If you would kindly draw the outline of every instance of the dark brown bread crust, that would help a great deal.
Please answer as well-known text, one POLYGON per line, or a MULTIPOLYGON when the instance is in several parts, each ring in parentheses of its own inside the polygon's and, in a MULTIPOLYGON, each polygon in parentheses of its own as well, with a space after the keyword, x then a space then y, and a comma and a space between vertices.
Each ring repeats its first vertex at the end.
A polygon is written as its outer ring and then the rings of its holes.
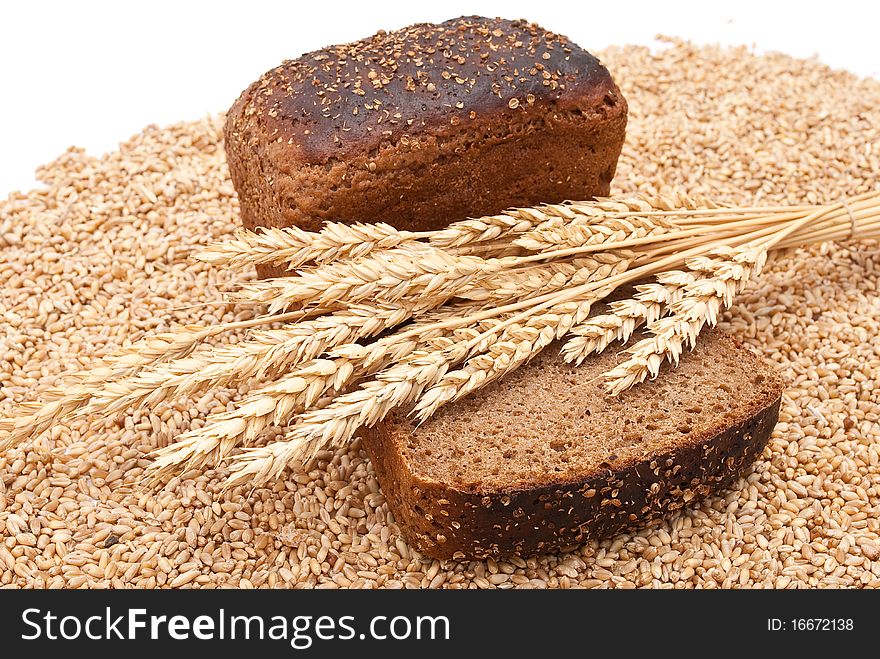
MULTIPOLYGON (((381 220, 409 230, 436 229, 460 218, 497 213, 504 209, 608 194, 625 133, 627 105, 607 70, 593 56, 561 36, 525 22, 464 16, 438 25, 424 24, 311 53, 273 69, 249 87, 230 110, 225 129, 227 158, 246 227, 295 225, 314 231, 326 220, 373 222, 381 220)), ((260 275, 282 274, 278 269, 262 268, 260 275)))
POLYGON ((578 478, 553 480, 552 475, 531 487, 525 482, 506 488, 456 486, 424 476, 406 453, 407 435, 413 432, 412 422, 402 416, 361 433, 389 505, 409 542, 424 554, 439 558, 499 557, 513 553, 524 555, 545 552, 638 528, 728 487, 752 464, 765 445, 777 421, 783 383, 771 369, 742 347, 742 360, 757 373, 768 373, 764 388, 772 394, 750 406, 749 411, 720 430, 709 433, 693 432, 674 449, 608 465, 578 478))

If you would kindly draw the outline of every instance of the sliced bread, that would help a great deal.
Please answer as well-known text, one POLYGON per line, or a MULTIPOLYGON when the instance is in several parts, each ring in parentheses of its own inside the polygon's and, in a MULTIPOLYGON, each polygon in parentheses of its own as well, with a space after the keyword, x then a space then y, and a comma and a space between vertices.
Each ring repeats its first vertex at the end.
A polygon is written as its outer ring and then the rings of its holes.
POLYGON ((698 349, 683 356, 679 368, 664 368, 659 379, 639 385, 615 398, 604 393, 600 375, 625 357, 612 348, 578 366, 563 363, 556 344, 514 373, 470 397, 446 407, 418 428, 405 412, 398 412, 377 427, 363 431, 363 440, 390 508, 411 545, 429 556, 441 558, 495 557, 513 553, 524 555, 548 551, 641 526, 731 485, 752 463, 763 448, 776 422, 783 385, 775 370, 729 336, 717 331, 702 334, 698 349))

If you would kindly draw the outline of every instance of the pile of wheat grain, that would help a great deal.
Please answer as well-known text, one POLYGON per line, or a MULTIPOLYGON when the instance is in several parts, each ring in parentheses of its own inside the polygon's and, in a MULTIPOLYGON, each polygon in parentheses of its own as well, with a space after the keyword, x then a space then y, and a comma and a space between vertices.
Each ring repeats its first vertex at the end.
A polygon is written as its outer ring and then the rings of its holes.
MULTIPOLYGON (((880 586, 880 396, 874 388, 880 379, 880 295, 875 241, 823 245, 777 260, 740 298, 724 324, 785 371, 789 384, 778 428, 753 472, 726 495, 684 511, 662 526, 553 554, 505 561, 443 562, 422 559, 407 547, 389 514, 371 468, 357 443, 335 454, 323 454, 309 473, 290 473, 270 487, 219 492, 225 471, 183 474, 162 491, 142 492, 134 487, 155 450, 245 392, 221 390, 152 412, 58 425, 43 439, 0 456, 0 585, 16 587, 232 586, 241 587, 561 587, 880 586)), ((0 417, 50 387, 61 373, 78 368, 147 332, 235 319, 236 308, 204 305, 241 275, 188 260, 194 248, 231 234, 237 207, 224 164, 218 118, 161 128, 151 127, 100 160, 73 149, 39 172, 47 188, 12 196, 0 205, 0 417)), ((656 191, 667 185, 732 203, 822 203, 875 188, 880 164, 880 85, 811 62, 677 44, 657 54, 630 46, 602 53, 631 103, 628 138, 615 184, 616 191, 656 191)))

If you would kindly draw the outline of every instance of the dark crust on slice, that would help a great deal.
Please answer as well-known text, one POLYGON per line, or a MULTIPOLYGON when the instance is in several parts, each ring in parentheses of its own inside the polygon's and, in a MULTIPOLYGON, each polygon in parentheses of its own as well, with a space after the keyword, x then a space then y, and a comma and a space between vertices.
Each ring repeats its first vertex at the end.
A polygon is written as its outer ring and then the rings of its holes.
MULTIPOLYGON (((526 22, 468 17, 436 25, 421 25, 308 55, 277 68, 250 86, 229 111, 224 132, 227 157, 245 228, 294 226, 317 231, 325 221, 387 222, 402 229, 418 231, 441 228, 458 219, 497 213, 507 208, 608 195, 626 130, 627 103, 605 68, 593 56, 565 39, 526 22), (391 78, 365 96, 353 93, 354 80, 374 65, 391 78), (338 89, 340 105, 322 105, 317 92, 333 82, 328 76, 349 81, 338 89), (374 91, 382 101, 381 108, 393 110, 389 119, 374 124, 384 112, 362 110, 348 118, 356 103, 369 103, 374 91), (420 69, 425 87, 408 89, 409 66, 420 69), (441 39, 456 42, 448 56, 425 43, 441 39), (320 109, 331 107, 330 115, 302 112, 310 102, 320 109), (453 69, 468 77, 464 84, 442 74, 453 69), (404 58, 386 56, 403 48, 404 58), (500 96, 492 91, 493 84, 502 86, 500 96), (361 57, 357 73, 349 70, 361 57), (490 40, 479 51, 471 47, 490 40), (425 80, 435 80, 433 93, 425 80), (345 66, 337 65, 346 52, 345 66)), ((258 266, 259 276, 283 275, 282 268, 258 266)))
POLYGON ((412 431, 409 423, 385 423, 362 432, 365 447, 373 463, 390 508, 409 542, 423 553, 436 558, 487 558, 513 554, 526 555, 544 552, 643 527, 687 505, 691 505, 733 484, 761 453, 777 421, 783 383, 775 373, 743 348, 743 356, 768 372, 773 397, 754 401, 746 414, 715 433, 693 433, 674 450, 646 455, 643 459, 619 463, 575 479, 548 481, 531 487, 522 483, 498 489, 460 488, 412 473, 401 451, 407 440, 400 434, 412 431))

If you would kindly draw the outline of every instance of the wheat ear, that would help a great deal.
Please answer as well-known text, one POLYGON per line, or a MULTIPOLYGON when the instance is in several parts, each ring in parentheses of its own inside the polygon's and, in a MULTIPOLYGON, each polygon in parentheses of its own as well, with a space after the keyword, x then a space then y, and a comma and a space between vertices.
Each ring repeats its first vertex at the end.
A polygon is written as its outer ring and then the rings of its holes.
POLYGON ((365 300, 392 302, 405 298, 421 299, 423 308, 436 307, 436 298, 448 297, 475 279, 500 270, 506 264, 498 260, 487 260, 474 256, 456 256, 426 244, 415 243, 404 245, 356 260, 339 262, 300 271, 298 276, 274 279, 245 284, 234 298, 269 304, 270 313, 304 305, 323 307, 341 302, 353 303, 365 300))
POLYGON ((205 426, 183 433, 176 443, 155 452, 155 459, 148 469, 147 477, 156 479, 183 464, 190 468, 199 467, 207 462, 221 460, 236 446, 247 444, 269 427, 283 425, 295 414, 317 403, 326 393, 335 389, 334 385, 337 381, 343 383, 351 374, 352 368, 327 359, 316 359, 298 368, 292 373, 282 376, 273 383, 250 394, 232 410, 210 416, 205 426))
POLYGON ((603 279, 626 270, 636 258, 636 253, 628 250, 615 250, 606 252, 598 252, 566 262, 554 262, 537 265, 530 265, 497 273, 475 282, 462 290, 456 297, 486 302, 528 298, 561 290, 565 288, 603 279))
MULTIPOLYGON (((268 426, 286 424, 293 415, 310 407, 331 391, 342 391, 358 379, 372 375, 388 365, 408 358, 417 348, 442 350, 448 347, 450 340, 441 338, 444 330, 433 327, 439 322, 446 321, 460 313, 466 316, 482 308, 473 306, 459 306, 441 311, 430 312, 413 324, 369 344, 350 343, 329 348, 325 357, 313 359, 267 386, 252 393, 233 410, 208 417, 206 425, 183 434, 176 443, 156 452, 157 460, 149 469, 149 477, 156 481, 184 464, 190 468, 200 466, 213 459, 222 459, 235 447, 248 442, 268 426)), ((462 340, 470 339, 472 335, 462 334, 462 340)))
POLYGON ((734 297, 755 274, 759 273, 766 261, 767 253, 765 248, 749 246, 736 248, 724 247, 717 248, 711 252, 723 259, 699 257, 688 260, 689 269, 702 275, 684 287, 684 296, 670 306, 670 315, 652 323, 648 328, 652 336, 641 340, 628 350, 632 357, 605 374, 607 391, 614 396, 649 377, 656 377, 663 362, 668 360, 677 364, 685 346, 694 347, 698 335, 704 325, 715 326, 721 308, 731 306, 734 297))
POLYGON ((301 320, 310 316, 308 312, 299 311, 280 315, 263 315, 241 321, 236 321, 210 326, 189 325, 170 331, 144 337, 101 358, 95 365, 83 370, 63 375, 61 384, 47 391, 45 395, 51 398, 59 398, 67 395, 66 391, 70 385, 93 385, 130 376, 152 365, 188 356, 210 338, 226 332, 274 323, 301 320))
POLYGON ((88 397, 88 393, 84 391, 41 403, 24 403, 18 406, 16 417, 0 418, 0 454, 28 438, 35 438, 48 430, 61 419, 80 406, 88 397))
POLYGON ((407 231, 400 231, 385 223, 369 224, 346 224, 331 222, 325 224, 319 232, 309 232, 297 227, 283 228, 264 228, 254 232, 238 230, 232 239, 212 244, 195 254, 195 258, 214 265, 230 265, 235 266, 268 264, 275 265, 286 264, 289 270, 311 262, 323 263, 344 258, 358 258, 378 249, 387 249, 412 239, 417 235, 407 231))
POLYGON ((316 357, 331 347, 373 336, 410 318, 412 314, 412 305, 376 305, 353 305, 347 309, 282 328, 254 332, 249 340, 233 345, 210 346, 190 357, 157 364, 129 377, 105 383, 95 388, 88 401, 78 412, 80 416, 114 412, 139 405, 151 406, 173 397, 187 395, 207 388, 235 385, 253 378, 275 377, 283 371, 316 357))
POLYGON ((553 341, 565 335, 571 327, 586 318, 594 301, 607 295, 608 291, 600 290, 587 300, 564 302, 553 306, 545 311, 530 318, 523 324, 513 324, 503 330, 498 337, 486 345, 485 351, 470 358, 461 369, 449 372, 440 380, 421 395, 412 412, 421 424, 445 404, 458 400, 515 370, 538 354, 553 341))
POLYGON ((615 341, 626 342, 637 328, 645 324, 651 324, 667 313, 670 305, 681 299, 684 293, 684 287, 695 280, 695 275, 691 272, 675 270, 658 274, 656 283, 643 284, 635 286, 636 294, 630 298, 613 301, 608 304, 609 313, 592 316, 572 328, 569 333, 571 337, 563 346, 561 353, 565 361, 579 365, 591 354, 600 353, 611 343, 615 341))
MULTIPOLYGON (((468 360, 462 368, 448 373, 443 379, 424 393, 415 406, 413 412, 421 423, 435 413, 442 405, 459 399, 514 370, 539 353, 552 341, 563 337, 574 327, 588 317, 592 304, 608 295, 614 287, 588 291, 586 299, 560 302, 529 318, 522 324, 514 323, 503 329, 498 337, 488 337, 470 351, 468 360)), ((631 252, 618 255, 604 263, 581 283, 601 281, 626 272, 634 257, 631 252)), ((514 315, 507 314, 481 329, 488 330, 514 315)))
POLYGON ((496 215, 463 220, 452 223, 447 228, 431 233, 428 240, 431 245, 446 249, 457 248, 501 240, 523 233, 530 230, 548 218, 540 209, 524 209, 512 209, 496 215))
POLYGON ((362 383, 358 389, 338 396, 326 407, 307 411, 300 416, 299 422, 288 431, 284 441, 248 449, 231 459, 231 474, 226 485, 231 487, 245 483, 260 483, 279 476, 289 464, 297 460, 306 461, 322 446, 337 447, 349 441, 360 426, 373 426, 395 408, 412 402, 426 389, 441 379, 450 366, 463 359, 466 352, 466 343, 459 342, 442 351, 418 351, 378 373, 374 378, 362 383))
POLYGON ((513 241, 518 246, 528 251, 537 252, 553 251, 566 248, 617 242, 654 236, 676 230, 675 225, 661 218, 643 218, 639 217, 619 218, 605 218, 601 216, 584 216, 590 222, 578 222, 577 218, 566 224, 549 222, 539 226, 513 241))
POLYGON ((674 193, 661 195, 645 195, 637 194, 616 198, 602 198, 589 202, 544 205, 533 208, 513 208, 496 215, 459 221, 442 230, 426 233, 429 243, 442 248, 454 248, 507 239, 526 233, 549 221, 556 219, 561 224, 570 222, 576 218, 599 218, 628 216, 637 213, 642 214, 682 210, 687 211, 720 207, 707 198, 674 193))

